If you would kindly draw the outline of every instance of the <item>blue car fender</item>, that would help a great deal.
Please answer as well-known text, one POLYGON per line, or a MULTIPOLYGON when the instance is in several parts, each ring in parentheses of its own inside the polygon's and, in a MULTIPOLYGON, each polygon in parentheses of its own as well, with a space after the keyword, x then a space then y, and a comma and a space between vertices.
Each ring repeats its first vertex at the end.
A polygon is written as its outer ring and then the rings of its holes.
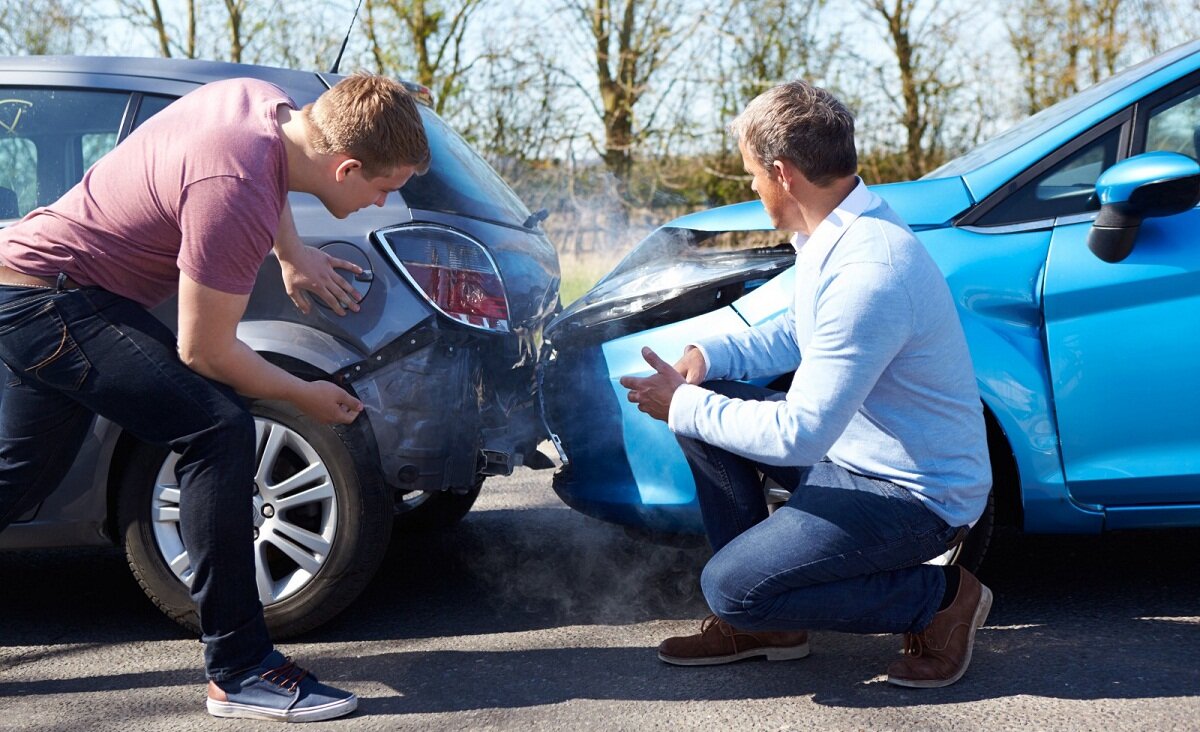
POLYGON ((987 240, 996 234, 953 228, 922 232, 919 236, 947 278, 962 323, 975 370, 981 398, 1003 432, 1016 462, 1020 486, 998 486, 1019 490, 1026 531, 1062 533, 1091 533, 1101 530, 1104 516, 1098 508, 1080 505, 1071 499, 1064 480, 1060 444, 1052 399, 1045 348, 1041 293, 1050 235, 1049 230, 1004 234, 1004 258, 978 256, 980 251, 992 251, 987 240))

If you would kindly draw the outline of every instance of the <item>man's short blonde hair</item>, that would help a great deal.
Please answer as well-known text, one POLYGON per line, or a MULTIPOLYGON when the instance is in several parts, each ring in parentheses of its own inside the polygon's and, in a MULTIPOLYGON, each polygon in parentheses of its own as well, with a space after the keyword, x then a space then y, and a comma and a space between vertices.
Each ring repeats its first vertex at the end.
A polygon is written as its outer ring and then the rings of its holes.
POLYGON ((382 76, 360 72, 344 79, 325 92, 313 103, 305 107, 309 123, 309 141, 317 152, 324 154, 344 154, 363 163, 363 172, 370 177, 388 175, 401 166, 415 166, 420 174, 427 170, 432 156, 416 102, 400 83, 382 76))

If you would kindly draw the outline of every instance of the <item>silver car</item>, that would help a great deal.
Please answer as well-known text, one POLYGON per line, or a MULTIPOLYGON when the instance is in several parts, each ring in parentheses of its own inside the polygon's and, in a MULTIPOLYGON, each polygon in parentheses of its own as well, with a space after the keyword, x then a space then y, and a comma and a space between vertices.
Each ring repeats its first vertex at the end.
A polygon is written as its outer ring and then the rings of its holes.
MULTIPOLYGON (((365 269, 353 282, 363 296, 360 313, 339 317, 319 304, 305 317, 286 296, 274 258, 264 264, 237 335, 267 359, 306 379, 334 380, 365 402, 365 414, 348 427, 319 425, 286 403, 254 401, 259 456, 254 492, 246 506, 254 512, 258 588, 269 626, 277 639, 309 630, 340 612, 360 593, 384 557, 392 531, 418 531, 448 526, 465 516, 487 475, 510 473, 515 465, 550 466, 535 448, 545 433, 536 410, 534 374, 544 327, 558 308, 559 269, 556 252, 529 211, 503 180, 425 104, 421 110, 434 158, 429 173, 413 179, 384 205, 337 221, 313 196, 291 193, 290 200, 302 239, 365 269)), ((228 77, 255 77, 278 85, 299 105, 307 104, 340 78, 327 74, 201 61, 70 57, 0 58, 0 227, 57 198, 79 181, 85 170, 147 118, 200 84, 228 77)), ((149 597, 169 616, 195 630, 199 625, 186 588, 192 572, 179 529, 179 495, 174 456, 166 447, 144 444, 105 419, 98 419, 63 484, 49 498, 0 534, 0 549, 123 544, 132 570, 149 597)), ((175 328, 174 301, 154 313, 175 328)))

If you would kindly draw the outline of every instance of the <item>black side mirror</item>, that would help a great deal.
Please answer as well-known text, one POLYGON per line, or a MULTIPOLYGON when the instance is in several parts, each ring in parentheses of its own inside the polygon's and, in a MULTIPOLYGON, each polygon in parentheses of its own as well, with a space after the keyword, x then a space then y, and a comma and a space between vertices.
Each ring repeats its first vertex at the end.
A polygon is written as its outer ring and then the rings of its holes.
POLYGON ((1107 170, 1097 180, 1096 189, 1101 205, 1100 211, 1088 235, 1088 247, 1098 258, 1111 263, 1121 262, 1132 252, 1139 228, 1144 218, 1173 215, 1189 210, 1200 203, 1200 163, 1184 154, 1158 151, 1132 157, 1118 163, 1107 170))

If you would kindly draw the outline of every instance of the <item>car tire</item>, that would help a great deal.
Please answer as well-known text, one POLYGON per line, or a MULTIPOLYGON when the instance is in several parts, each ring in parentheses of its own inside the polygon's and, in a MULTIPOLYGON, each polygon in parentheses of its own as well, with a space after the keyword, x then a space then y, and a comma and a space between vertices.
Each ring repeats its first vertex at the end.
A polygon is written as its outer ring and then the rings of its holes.
POLYGON ((479 496, 484 478, 480 475, 473 486, 463 494, 451 490, 439 491, 410 491, 399 494, 396 499, 396 512, 393 531, 404 533, 424 533, 444 530, 452 527, 462 520, 473 506, 479 496))
POLYGON ((984 512, 962 542, 956 547, 927 563, 940 565, 955 564, 973 573, 977 572, 982 563, 992 538, 995 519, 994 492, 990 492, 984 512))
MULTIPOLYGON (((371 458, 365 423, 334 428, 314 421, 286 402, 259 401, 252 405, 258 440, 259 468, 264 460, 274 461, 265 481, 256 480, 255 501, 273 500, 269 489, 303 470, 314 470, 315 478, 275 497, 300 498, 291 508, 279 511, 255 530, 256 573, 267 625, 275 640, 295 636, 323 624, 345 609, 362 592, 386 554, 392 526, 390 501, 371 458), (306 548, 275 529, 283 529, 295 537, 301 528, 321 540, 306 548)), ((118 520, 129 566, 145 593, 167 615, 192 631, 199 632, 198 616, 185 582, 190 573, 178 527, 178 489, 174 472, 175 457, 168 449, 139 443, 134 447, 122 476, 118 501, 118 520)))

